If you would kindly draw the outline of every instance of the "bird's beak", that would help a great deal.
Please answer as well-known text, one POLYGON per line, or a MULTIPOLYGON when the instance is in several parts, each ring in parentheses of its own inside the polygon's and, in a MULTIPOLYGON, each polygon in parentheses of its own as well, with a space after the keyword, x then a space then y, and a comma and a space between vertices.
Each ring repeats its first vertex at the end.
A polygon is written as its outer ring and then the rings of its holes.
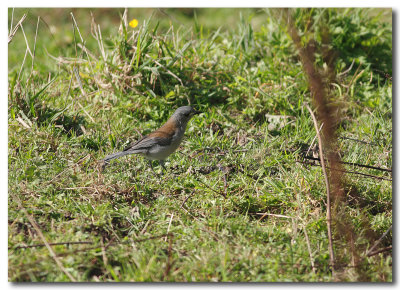
POLYGON ((196 115, 201 113, 201 112, 194 109, 193 108, 193 113, 191 114, 196 115))

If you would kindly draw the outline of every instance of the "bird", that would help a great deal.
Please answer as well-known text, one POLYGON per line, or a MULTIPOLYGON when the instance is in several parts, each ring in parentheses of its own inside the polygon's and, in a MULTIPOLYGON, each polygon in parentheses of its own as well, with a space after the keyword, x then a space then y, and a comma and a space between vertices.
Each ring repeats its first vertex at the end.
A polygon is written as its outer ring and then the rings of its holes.
POLYGON ((145 157, 149 162, 152 171, 155 173, 152 164, 152 160, 158 160, 163 169, 167 171, 165 167, 165 159, 170 155, 175 152, 181 143, 188 123, 193 116, 202 113, 190 106, 182 106, 177 109, 167 121, 167 122, 158 129, 145 136, 133 144, 128 146, 122 151, 108 155, 102 159, 102 169, 104 170, 105 166, 108 165, 111 160, 127 155, 134 154, 139 154, 145 157))

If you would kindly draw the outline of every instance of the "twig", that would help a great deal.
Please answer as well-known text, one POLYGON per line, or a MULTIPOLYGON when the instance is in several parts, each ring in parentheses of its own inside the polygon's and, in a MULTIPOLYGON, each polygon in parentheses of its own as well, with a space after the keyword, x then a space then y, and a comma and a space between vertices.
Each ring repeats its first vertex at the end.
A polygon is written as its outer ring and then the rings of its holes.
POLYGON ((387 246, 389 247, 386 247, 382 249, 369 253, 367 256, 370 257, 378 254, 384 252, 391 250, 392 250, 392 246, 387 246))
POLYGON ((34 227, 37 233, 42 240, 49 252, 59 268, 63 271, 72 282, 76 282, 75 278, 65 269, 55 253, 47 241, 42 232, 36 223, 34 219, 27 211, 23 206, 21 201, 18 196, 10 192, 14 197, 18 204, 20 208, 24 213, 33 227, 34 227))
MULTIPOLYGON (((49 243, 47 244, 51 246, 60 245, 68 245, 85 244, 93 244, 93 242, 91 241, 78 241, 76 242, 59 242, 49 243)), ((12 247, 8 247, 8 249, 24 249, 38 247, 43 247, 47 245, 45 244, 33 244, 35 245, 31 245, 12 247)))
POLYGON ((367 255, 368 257, 372 252, 379 244, 383 239, 392 229, 392 224, 387 231, 378 239, 372 247, 368 250, 367 255))
MULTIPOLYGON (((377 170, 389 172, 392 172, 392 169, 383 168, 374 166, 361 164, 357 163, 350 162, 340 161, 340 163, 348 165, 356 166, 361 167, 377 170)), ((317 158, 309 156, 305 156, 304 158, 314 160, 320 161, 320 158, 317 158)))
POLYGON ((332 238, 331 223, 331 218, 330 189, 328 177, 326 170, 323 152, 322 148, 322 140, 319 132, 318 127, 317 121, 313 112, 310 107, 306 103, 306 107, 310 113, 313 121, 317 136, 318 136, 319 149, 319 153, 321 161, 321 165, 324 176, 326 188, 327 196, 327 222, 328 238, 329 248, 330 258, 330 262, 332 267, 332 271, 334 270, 335 266, 335 260, 334 255, 332 238))
MULTIPOLYGON (((329 168, 331 167, 326 167, 326 169, 331 169, 329 170, 336 171, 346 173, 355 174, 360 175, 366 177, 379 179, 383 180, 392 181, 392 179, 387 178, 379 176, 368 174, 363 173, 355 171, 351 171, 339 169, 329 168)), ((310 164, 302 161, 299 161, 297 160, 296 162, 304 164, 310 164)), ((317 166, 322 166, 319 164, 312 164, 310 165, 317 166)))
POLYGON ((191 194, 187 196, 181 205, 180 208, 182 208, 186 202, 190 197, 194 195, 195 191, 195 189, 191 194))
POLYGON ((373 175, 369 174, 361 173, 362 172, 350 171, 345 170, 330 168, 331 167, 327 167, 325 168, 329 169, 333 171, 336 171, 346 173, 348 173, 362 175, 362 176, 374 178, 388 181, 392 181, 392 179, 378 176, 373 175))

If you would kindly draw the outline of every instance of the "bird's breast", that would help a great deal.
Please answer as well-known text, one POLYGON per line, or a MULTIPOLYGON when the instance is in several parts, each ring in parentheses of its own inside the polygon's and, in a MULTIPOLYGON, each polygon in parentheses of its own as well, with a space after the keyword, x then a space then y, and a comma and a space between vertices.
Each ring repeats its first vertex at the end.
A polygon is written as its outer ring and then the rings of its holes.
POLYGON ((148 151, 146 155, 147 159, 158 160, 164 160, 178 148, 182 141, 184 135, 184 131, 182 132, 179 130, 171 137, 170 142, 168 142, 157 144, 151 147, 148 151))

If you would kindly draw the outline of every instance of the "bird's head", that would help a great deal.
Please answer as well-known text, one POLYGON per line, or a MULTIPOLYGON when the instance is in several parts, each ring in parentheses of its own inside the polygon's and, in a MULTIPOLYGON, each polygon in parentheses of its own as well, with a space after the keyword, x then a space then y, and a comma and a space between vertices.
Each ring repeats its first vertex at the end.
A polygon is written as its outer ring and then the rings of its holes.
POLYGON ((181 123, 186 124, 194 115, 198 114, 202 113, 201 112, 194 109, 193 107, 189 106, 181 106, 183 107, 179 107, 174 113, 172 117, 173 117, 178 121, 181 123))

